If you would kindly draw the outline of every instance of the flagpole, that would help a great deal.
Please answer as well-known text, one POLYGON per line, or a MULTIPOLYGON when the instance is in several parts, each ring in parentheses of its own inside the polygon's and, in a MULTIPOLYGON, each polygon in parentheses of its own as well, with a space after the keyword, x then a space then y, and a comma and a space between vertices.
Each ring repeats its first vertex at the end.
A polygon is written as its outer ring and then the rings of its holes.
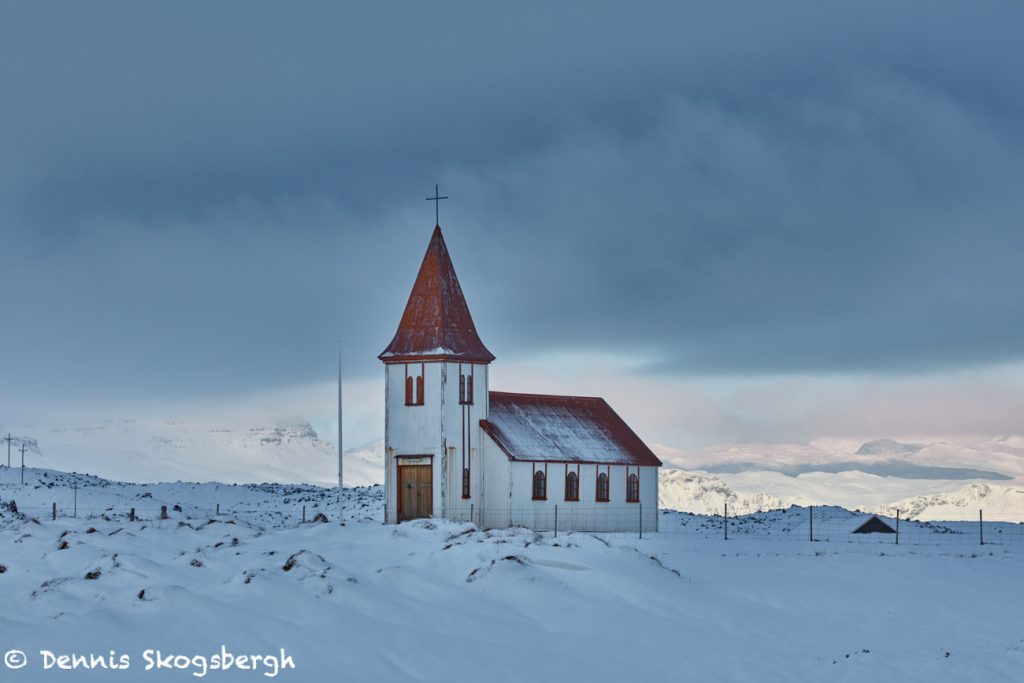
POLYGON ((341 341, 339 338, 338 343, 338 522, 343 525, 345 521, 343 514, 345 509, 344 497, 342 459, 341 455, 344 451, 341 440, 341 341))

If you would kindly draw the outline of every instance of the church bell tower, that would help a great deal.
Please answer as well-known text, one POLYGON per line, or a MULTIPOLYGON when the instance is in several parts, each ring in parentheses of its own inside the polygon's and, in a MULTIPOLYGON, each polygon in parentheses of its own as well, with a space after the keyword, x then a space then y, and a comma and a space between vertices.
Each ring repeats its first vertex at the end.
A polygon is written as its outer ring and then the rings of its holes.
POLYGON ((440 229, 436 224, 394 339, 378 357, 385 364, 385 501, 385 523, 432 516, 468 519, 472 503, 480 500, 480 421, 488 417, 488 367, 495 358, 480 341, 440 229))

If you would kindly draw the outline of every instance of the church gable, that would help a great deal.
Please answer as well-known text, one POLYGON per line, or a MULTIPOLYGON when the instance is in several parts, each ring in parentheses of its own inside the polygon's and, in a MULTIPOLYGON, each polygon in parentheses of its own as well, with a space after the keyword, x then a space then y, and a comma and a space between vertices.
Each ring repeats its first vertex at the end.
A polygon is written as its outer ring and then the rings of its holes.
POLYGON ((491 391, 489 395, 489 416, 480 422, 482 428, 510 459, 524 461, 549 461, 647 466, 661 466, 661 462, 654 454, 602 398, 507 393, 491 391))

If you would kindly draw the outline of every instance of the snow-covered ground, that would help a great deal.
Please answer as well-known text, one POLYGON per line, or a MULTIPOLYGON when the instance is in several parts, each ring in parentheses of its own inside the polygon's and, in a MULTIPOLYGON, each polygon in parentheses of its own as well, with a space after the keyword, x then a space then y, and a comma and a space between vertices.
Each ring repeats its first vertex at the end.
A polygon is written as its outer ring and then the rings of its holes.
MULTIPOLYGON (((15 500, 27 516, 0 506, 0 644, 27 653, 28 665, 2 680, 192 680, 199 669, 145 673, 147 649, 190 656, 219 654, 222 644, 233 654, 279 654, 282 647, 296 667, 279 671, 278 679, 302 681, 734 680, 738 681, 1015 680, 1024 664, 1023 592, 1017 588, 1024 565, 1022 525, 987 524, 988 543, 980 546, 970 525, 902 524, 900 546, 890 534, 854 538, 847 532, 865 516, 832 507, 814 510, 815 542, 810 542, 810 511, 799 508, 753 515, 730 521, 730 540, 723 540, 721 518, 662 511, 661 532, 641 539, 629 534, 538 534, 525 529, 486 532, 465 524, 426 519, 397 526, 380 525, 381 493, 379 486, 346 491, 346 525, 338 525, 335 491, 298 485, 124 484, 52 471, 28 470, 29 486, 16 484, 17 470, 0 475, 0 501, 15 500), (129 671, 42 672, 40 650, 131 658, 129 671), (301 506, 329 517, 329 523, 301 523, 301 506), (78 485, 79 518, 59 501, 71 501, 78 485), (48 517, 54 500, 61 506, 56 521, 48 517), (140 519, 128 521, 131 506, 140 519)), ((208 672, 211 680, 263 680, 258 671, 208 672)))

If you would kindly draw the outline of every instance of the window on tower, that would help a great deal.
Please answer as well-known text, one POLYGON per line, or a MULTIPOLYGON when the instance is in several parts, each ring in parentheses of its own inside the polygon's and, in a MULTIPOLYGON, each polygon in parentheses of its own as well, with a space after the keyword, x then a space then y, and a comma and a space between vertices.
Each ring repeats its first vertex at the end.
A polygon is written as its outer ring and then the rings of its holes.
POLYGON ((425 396, 424 387, 425 367, 423 363, 416 365, 406 365, 405 368, 406 375, 405 380, 405 405, 410 406, 423 406, 425 396))
POLYGON ((460 364, 459 397, 460 404, 467 405, 473 404, 473 387, 474 371, 472 365, 465 367, 460 364))

